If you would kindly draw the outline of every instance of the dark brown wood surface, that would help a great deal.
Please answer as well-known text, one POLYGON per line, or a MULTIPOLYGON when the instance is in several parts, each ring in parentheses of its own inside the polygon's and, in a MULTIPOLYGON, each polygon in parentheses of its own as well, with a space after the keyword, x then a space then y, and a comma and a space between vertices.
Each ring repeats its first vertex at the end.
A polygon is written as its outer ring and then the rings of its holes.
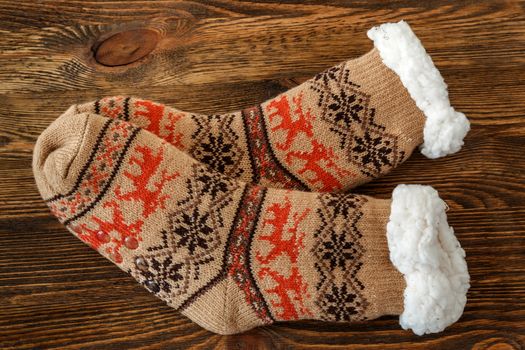
POLYGON ((525 4, 521 1, 296 1, 280 2, 186 1, 60 1, 0 0, 0 348, 39 349, 296 349, 525 349, 525 4), (472 284, 463 318, 443 333, 419 337, 401 329, 395 316, 353 325, 312 322, 283 323, 233 336, 213 335, 167 307, 114 266, 67 232, 51 215, 38 194, 31 172, 32 147, 39 133, 71 104, 107 95, 128 94, 153 99, 195 112, 223 112, 256 104, 341 61, 367 52, 372 46, 365 33, 372 25, 407 19, 424 44, 448 83, 452 104, 468 115, 473 125, 462 152, 439 160, 429 160, 417 153, 392 174, 360 188, 358 192, 387 198, 398 183, 419 183, 433 185, 450 206, 449 218, 467 254, 472 284))

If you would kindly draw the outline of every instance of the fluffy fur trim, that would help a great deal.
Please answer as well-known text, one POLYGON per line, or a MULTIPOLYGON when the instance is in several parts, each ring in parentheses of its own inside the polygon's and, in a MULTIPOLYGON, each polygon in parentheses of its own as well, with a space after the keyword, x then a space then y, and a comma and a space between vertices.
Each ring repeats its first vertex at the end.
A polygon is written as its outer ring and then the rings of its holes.
POLYGON ((419 40, 406 22, 401 21, 397 23, 387 23, 370 29, 367 34, 377 48, 384 63, 397 74, 417 105, 422 111, 426 117, 426 121, 424 129, 424 142, 420 151, 429 158, 436 158, 457 152, 462 147, 464 138, 470 128, 469 122, 463 113, 455 111, 449 102, 447 87, 441 75, 419 40))
POLYGON ((404 294, 404 310, 400 317, 400 324, 405 329, 412 329, 415 334, 422 335, 428 333, 440 332, 460 318, 466 303, 466 293, 470 286, 465 254, 447 221, 446 212, 446 204, 432 187, 419 185, 399 185, 393 192, 390 217, 387 227, 387 236, 391 262, 404 276, 407 285, 404 294))

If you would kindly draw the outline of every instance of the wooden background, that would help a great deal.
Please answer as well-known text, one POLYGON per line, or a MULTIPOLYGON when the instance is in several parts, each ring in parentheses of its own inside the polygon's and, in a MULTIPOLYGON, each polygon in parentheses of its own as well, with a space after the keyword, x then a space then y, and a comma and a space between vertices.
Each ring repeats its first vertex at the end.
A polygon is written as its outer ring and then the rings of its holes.
POLYGON ((521 1, 304 1, 275 2, 193 1, 53 1, 9 0, 0 3, 0 348, 65 349, 212 349, 396 349, 524 349, 525 343, 525 4, 521 1), (417 153, 393 173, 357 191, 387 198, 397 183, 421 183, 435 186, 450 206, 449 219, 465 249, 472 279, 465 312, 460 321, 442 333, 418 337, 401 329, 395 316, 353 325, 312 322, 283 323, 234 336, 221 336, 207 332, 163 304, 114 266, 68 233, 51 215, 39 196, 31 172, 32 147, 39 133, 70 105, 108 95, 129 94, 149 98, 197 112, 224 112, 258 103, 345 59, 358 56, 372 49, 365 30, 384 21, 408 20, 448 82, 452 103, 472 120, 472 130, 461 153, 431 162, 417 153), (144 28, 152 30, 159 41, 152 52, 134 63, 109 67, 142 52, 145 45, 137 35, 125 45, 116 41, 98 45, 115 33, 144 28), (93 48, 98 48, 103 66, 95 61, 93 48))

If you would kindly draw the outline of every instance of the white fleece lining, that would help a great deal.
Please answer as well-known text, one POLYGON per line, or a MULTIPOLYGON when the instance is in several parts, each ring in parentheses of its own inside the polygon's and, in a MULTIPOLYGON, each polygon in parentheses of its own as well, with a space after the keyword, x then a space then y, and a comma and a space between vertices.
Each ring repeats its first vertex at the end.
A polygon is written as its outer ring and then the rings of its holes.
POLYGON ((396 73, 416 104, 426 117, 424 132, 424 142, 420 150, 427 158, 436 158, 457 152, 462 147, 464 138, 470 128, 469 122, 463 113, 455 111, 449 102, 447 87, 440 73, 433 63, 420 41, 406 22, 402 21, 396 23, 387 23, 370 29, 367 34, 378 50, 384 64, 396 73))
POLYGON ((464 252, 455 236, 453 229, 447 223, 445 202, 439 198, 437 191, 430 186, 414 185, 398 185, 393 192, 390 217, 387 226, 387 237, 391 260, 394 265, 404 276, 407 285, 404 294, 404 309, 400 317, 400 325, 405 329, 411 329, 418 335, 440 332, 460 318, 466 303, 466 294, 469 287, 469 276, 464 252))

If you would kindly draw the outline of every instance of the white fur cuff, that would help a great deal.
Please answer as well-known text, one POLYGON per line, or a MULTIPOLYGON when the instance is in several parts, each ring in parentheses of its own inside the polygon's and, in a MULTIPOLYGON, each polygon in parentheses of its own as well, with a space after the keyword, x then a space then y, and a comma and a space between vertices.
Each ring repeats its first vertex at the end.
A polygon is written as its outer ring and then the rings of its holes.
POLYGON ((466 303, 466 294, 469 287, 469 276, 465 259, 465 253, 455 236, 452 228, 448 225, 445 211, 446 203, 440 199, 436 190, 429 186, 413 185, 400 185, 393 191, 390 217, 387 227, 387 239, 392 263, 404 276, 407 285, 404 294, 404 310, 400 317, 400 324, 405 329, 412 329, 415 334, 422 335, 428 333, 440 332, 460 318, 466 303))
POLYGON ((462 147, 464 138, 470 128, 469 122, 463 113, 455 111, 449 102, 447 87, 440 73, 433 63, 420 41, 406 22, 402 21, 396 23, 387 23, 370 29, 367 34, 379 52, 384 64, 395 72, 412 97, 416 104, 426 117, 426 121, 424 129, 424 142, 420 151, 429 158, 436 158, 457 152, 462 147))

